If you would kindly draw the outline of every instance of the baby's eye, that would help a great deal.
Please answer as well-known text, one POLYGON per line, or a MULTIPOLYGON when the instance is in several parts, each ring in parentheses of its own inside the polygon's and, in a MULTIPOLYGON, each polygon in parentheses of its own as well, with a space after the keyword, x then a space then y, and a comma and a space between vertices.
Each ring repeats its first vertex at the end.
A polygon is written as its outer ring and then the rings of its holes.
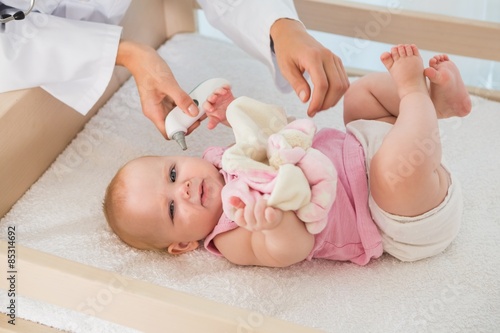
POLYGON ((176 178, 176 169, 174 165, 170 170, 170 174, 169 176, 171 181, 174 182, 175 182, 176 178))
POLYGON ((170 201, 169 206, 169 213, 172 223, 174 219, 174 212, 175 210, 174 201, 170 201))

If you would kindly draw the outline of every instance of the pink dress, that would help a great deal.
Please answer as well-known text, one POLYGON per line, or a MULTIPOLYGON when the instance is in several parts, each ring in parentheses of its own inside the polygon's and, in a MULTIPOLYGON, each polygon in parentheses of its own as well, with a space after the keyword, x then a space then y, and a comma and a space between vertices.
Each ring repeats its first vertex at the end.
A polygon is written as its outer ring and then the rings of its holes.
MULTIPOLYGON (((323 129, 316 134, 313 141, 313 147, 323 153, 332 161, 338 173, 336 196, 333 205, 328 214, 328 222, 325 228, 319 233, 315 235, 315 244, 307 259, 318 258, 342 261, 349 261, 361 265, 367 264, 371 258, 378 258, 383 252, 381 237, 377 227, 371 217, 368 205, 368 188, 364 154, 362 146, 352 134, 332 129, 323 129)), ((221 255, 213 243, 214 237, 221 233, 236 229, 237 225, 223 214, 213 231, 206 238, 204 244, 208 251, 217 255, 221 255)), ((221 169, 221 158, 225 148, 212 147, 206 150, 203 157, 221 169)), ((225 172, 221 170, 227 184, 233 180, 225 172)))

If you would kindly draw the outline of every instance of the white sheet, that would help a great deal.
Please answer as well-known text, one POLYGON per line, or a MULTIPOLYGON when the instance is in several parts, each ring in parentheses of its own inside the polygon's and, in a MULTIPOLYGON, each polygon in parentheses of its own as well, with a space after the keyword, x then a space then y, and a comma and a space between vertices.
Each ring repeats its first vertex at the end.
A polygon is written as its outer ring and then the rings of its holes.
MULTIPOLYGON (((8 225, 16 225, 18 243, 27 246, 129 276, 251 310, 253 316, 247 320, 258 326, 261 313, 331 332, 431 332, 491 332, 500 328, 500 261, 498 253, 500 249, 500 137, 497 132, 500 121, 500 104, 473 97, 473 112, 466 118, 441 121, 444 151, 448 165, 462 183, 465 205, 463 225, 456 241, 440 256, 413 263, 403 263, 386 255, 363 268, 353 264, 316 260, 281 269, 237 267, 202 250, 176 257, 131 249, 119 241, 107 226, 101 208, 103 193, 110 179, 121 165, 132 158, 147 154, 180 154, 180 149, 174 142, 165 142, 150 122, 142 115, 134 80, 129 80, 98 113, 41 178, 0 222, 0 229, 6 231, 8 225)), ((236 95, 246 95, 267 102, 284 105, 292 116, 305 116, 305 109, 294 95, 282 95, 274 87, 269 73, 265 67, 230 44, 195 35, 178 35, 159 50, 166 59, 183 87, 189 90, 203 80, 214 77, 224 77, 231 81, 236 95)), ((18 316, 74 332, 125 332, 122 328, 86 316, 21 298, 18 302, 18 316)), ((187 138, 188 154, 200 155, 208 141, 213 145, 227 145, 233 140, 230 130, 222 127, 210 132, 204 126, 187 138)), ((319 126, 343 128, 341 104, 315 118, 319 126)))

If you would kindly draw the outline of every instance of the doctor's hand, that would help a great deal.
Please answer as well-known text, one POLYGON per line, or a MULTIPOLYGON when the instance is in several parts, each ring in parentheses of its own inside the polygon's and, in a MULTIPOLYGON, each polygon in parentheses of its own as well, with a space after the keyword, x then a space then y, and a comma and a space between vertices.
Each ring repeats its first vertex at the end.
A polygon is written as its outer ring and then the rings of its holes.
MULTIPOLYGON (((193 115, 197 115, 199 110, 187 93, 180 88, 171 70, 167 64, 154 49, 148 46, 129 41, 122 40, 119 45, 116 64, 126 67, 130 71, 134 78, 139 92, 142 109, 145 116, 151 120, 165 138, 167 138, 165 128, 165 119, 168 113, 177 105, 187 114, 193 115)), ((199 126, 204 117, 202 117, 188 129, 188 134, 199 126)))
POLYGON ((306 30, 302 23, 291 19, 279 19, 272 25, 270 33, 273 40, 276 57, 279 68, 302 102, 310 101, 307 114, 312 117, 318 112, 336 105, 346 91, 349 86, 348 77, 343 66, 341 59, 313 38, 306 30), (304 71, 309 74, 314 87, 311 94, 311 88, 304 77, 304 71))

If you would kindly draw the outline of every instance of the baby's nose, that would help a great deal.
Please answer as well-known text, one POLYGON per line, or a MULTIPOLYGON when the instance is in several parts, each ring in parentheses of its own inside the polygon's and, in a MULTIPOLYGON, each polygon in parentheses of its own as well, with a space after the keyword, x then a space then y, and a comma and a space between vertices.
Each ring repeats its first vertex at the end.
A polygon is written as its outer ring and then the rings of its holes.
POLYGON ((187 181, 183 183, 180 188, 180 193, 183 198, 188 199, 190 198, 191 193, 192 185, 190 181, 187 181))

